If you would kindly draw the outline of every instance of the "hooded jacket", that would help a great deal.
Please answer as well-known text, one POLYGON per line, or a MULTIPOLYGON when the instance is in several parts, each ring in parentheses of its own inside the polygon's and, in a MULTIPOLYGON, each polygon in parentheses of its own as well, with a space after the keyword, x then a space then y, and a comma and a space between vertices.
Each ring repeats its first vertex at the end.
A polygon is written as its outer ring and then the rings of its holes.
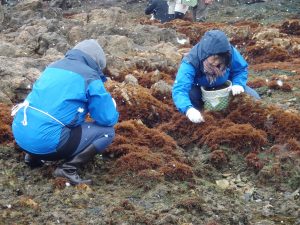
POLYGON ((227 80, 231 80, 233 85, 242 85, 245 89, 248 75, 248 65, 241 54, 229 42, 225 33, 219 30, 213 30, 206 32, 199 42, 191 49, 188 55, 184 57, 178 70, 172 90, 172 95, 174 103, 179 111, 185 114, 188 108, 193 107, 189 97, 189 93, 193 85, 208 87, 215 87, 224 84, 227 80), (230 63, 223 76, 216 79, 216 81, 210 84, 205 75, 203 65, 203 61, 210 56, 230 51, 231 59, 230 63))
POLYGON ((102 126, 112 126, 117 122, 119 114, 116 109, 111 96, 106 90, 104 86, 105 77, 99 65, 106 66, 105 56, 102 49, 95 40, 87 40, 80 43, 71 50, 67 52, 64 58, 49 65, 43 72, 39 78, 35 83, 31 91, 25 101, 29 103, 29 107, 23 107, 19 109, 14 118, 12 126, 13 133, 16 141, 19 146, 30 153, 41 154, 47 154, 55 152, 58 147, 65 143, 60 143, 60 140, 67 140, 72 128, 80 126, 85 120, 88 112, 93 121, 102 126), (27 124, 23 125, 25 119, 27 124))

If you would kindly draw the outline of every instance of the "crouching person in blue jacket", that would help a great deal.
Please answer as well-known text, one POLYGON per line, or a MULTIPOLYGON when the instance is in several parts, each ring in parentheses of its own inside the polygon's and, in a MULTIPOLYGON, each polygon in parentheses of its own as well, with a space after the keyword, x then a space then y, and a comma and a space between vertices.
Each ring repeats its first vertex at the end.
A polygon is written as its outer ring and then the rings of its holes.
POLYGON ((84 165, 96 155, 104 152, 108 145, 110 145, 115 135, 113 126, 117 123, 119 115, 116 108, 116 104, 110 93, 107 92, 104 86, 106 78, 102 71, 106 66, 106 59, 105 54, 96 40, 91 39, 80 42, 72 49, 67 52, 64 58, 49 65, 34 84, 32 90, 26 98, 24 102, 14 107, 12 114, 14 117, 12 128, 13 134, 17 144, 26 152, 25 159, 25 163, 32 167, 41 166, 45 160, 52 161, 64 159, 64 163, 54 171, 54 177, 64 177, 70 180, 70 183, 75 185, 82 183, 90 184, 92 180, 80 178, 77 172, 78 167, 84 165), (86 122, 85 119, 88 113, 94 122, 86 122))
POLYGON ((201 90, 201 86, 208 88, 212 88, 220 86, 228 80, 232 81, 232 94, 237 95, 244 92, 250 95, 256 99, 261 99, 257 92, 246 85, 248 74, 248 64, 236 48, 233 47, 229 42, 225 33, 219 30, 213 30, 206 32, 199 42, 191 49, 187 56, 184 57, 178 70, 172 91, 172 97, 177 109, 188 117, 188 119, 194 123, 200 123, 205 121, 200 111, 203 107, 202 95, 201 90))

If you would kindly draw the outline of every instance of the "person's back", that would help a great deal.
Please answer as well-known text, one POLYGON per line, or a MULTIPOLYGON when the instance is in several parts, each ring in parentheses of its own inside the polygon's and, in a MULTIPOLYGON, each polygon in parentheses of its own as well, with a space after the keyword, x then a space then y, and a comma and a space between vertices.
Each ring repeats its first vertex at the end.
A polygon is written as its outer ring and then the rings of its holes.
POLYGON ((170 21, 175 18, 173 14, 168 14, 168 5, 167 1, 163 0, 150 0, 145 10, 145 14, 148 15, 153 14, 155 19, 159 20, 162 23, 170 21))
POLYGON ((32 90, 26 98, 24 102, 17 105, 13 108, 12 114, 14 118, 12 125, 12 130, 15 140, 18 145, 25 153, 24 162, 32 168, 42 166, 44 160, 52 161, 65 160, 63 164, 56 169, 53 174, 56 177, 63 177, 69 179, 71 183, 75 185, 82 183, 89 184, 93 181, 89 179, 81 179, 77 173, 78 167, 83 166, 97 154, 103 153, 113 140, 115 135, 114 126, 118 120, 119 114, 116 107, 116 102, 105 88, 104 84, 106 78, 102 71, 106 66, 106 57, 104 51, 95 39, 89 39, 80 42, 66 53, 65 57, 48 65, 34 84, 32 90), (91 122, 84 120, 88 114, 92 120, 91 122))

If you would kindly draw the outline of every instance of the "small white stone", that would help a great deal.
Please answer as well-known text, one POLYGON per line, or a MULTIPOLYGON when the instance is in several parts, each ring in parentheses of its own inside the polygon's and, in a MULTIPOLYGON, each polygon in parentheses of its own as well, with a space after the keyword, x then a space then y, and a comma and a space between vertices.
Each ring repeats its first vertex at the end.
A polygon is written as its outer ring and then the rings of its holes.
POLYGON ((187 39, 179 39, 177 36, 177 41, 178 43, 183 45, 184 44, 188 42, 187 39))
POLYGON ((277 83, 278 86, 283 86, 283 82, 280 80, 278 80, 277 83))

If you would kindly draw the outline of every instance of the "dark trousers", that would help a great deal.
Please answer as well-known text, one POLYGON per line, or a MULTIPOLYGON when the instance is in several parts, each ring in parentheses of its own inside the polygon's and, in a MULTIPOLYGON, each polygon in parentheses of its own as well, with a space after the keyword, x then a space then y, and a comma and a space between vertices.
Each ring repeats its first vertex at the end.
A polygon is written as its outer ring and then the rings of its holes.
POLYGON ((179 12, 175 12, 174 17, 174 19, 183 19, 185 15, 184 13, 179 12))
POLYGON ((107 147, 111 144, 115 136, 114 127, 104 127, 99 125, 94 122, 85 122, 80 126, 70 129, 70 135, 66 136, 63 135, 60 142, 65 144, 59 144, 56 152, 47 154, 35 154, 25 151, 26 152, 35 158, 48 161, 54 161, 64 159, 69 159, 73 157, 81 152, 89 146, 93 144, 95 148, 98 153, 103 153, 107 147))

